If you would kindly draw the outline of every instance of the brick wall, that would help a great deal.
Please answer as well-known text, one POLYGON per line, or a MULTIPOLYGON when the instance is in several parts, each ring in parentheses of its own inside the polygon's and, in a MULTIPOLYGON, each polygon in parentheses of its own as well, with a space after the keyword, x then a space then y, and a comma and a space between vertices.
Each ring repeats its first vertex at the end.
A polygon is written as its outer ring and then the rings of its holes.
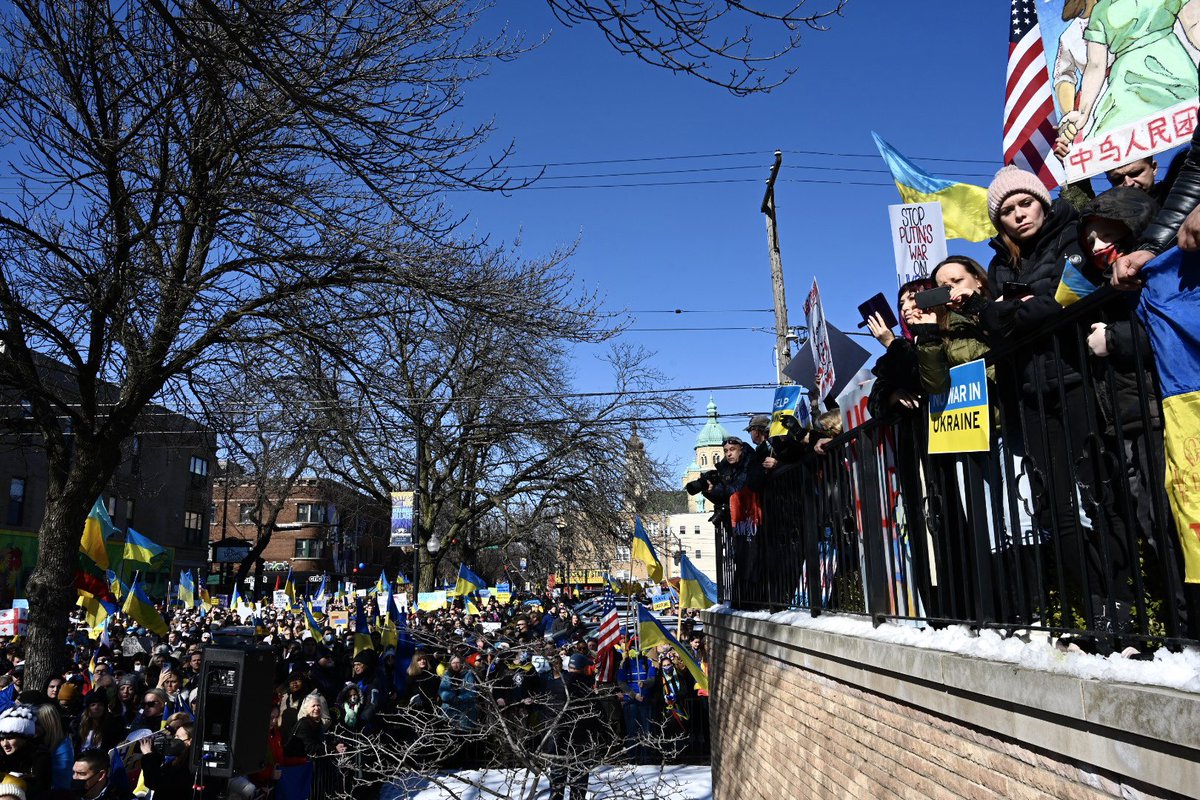
POLYGON ((749 800, 797 798, 976 798, 1094 800, 1105 798, 1163 798, 1180 796, 1132 783, 1077 762, 1040 751, 885 696, 858 688, 749 649, 715 641, 710 657, 714 730, 713 767, 715 800, 749 800))

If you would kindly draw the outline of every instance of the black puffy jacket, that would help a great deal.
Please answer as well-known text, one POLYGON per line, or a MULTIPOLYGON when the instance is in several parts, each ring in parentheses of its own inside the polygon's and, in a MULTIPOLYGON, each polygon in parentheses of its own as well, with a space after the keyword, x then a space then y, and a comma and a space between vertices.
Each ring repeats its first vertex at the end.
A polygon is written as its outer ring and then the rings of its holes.
MULTIPOLYGON (((1007 249, 998 236, 989 242, 996 253, 989 265, 988 274, 993 293, 999 297, 1006 282, 1029 284, 1033 297, 1027 300, 1003 298, 993 302, 982 312, 980 321, 994 348, 1011 340, 1051 329, 1062 309, 1055 297, 1066 261, 1082 266, 1085 259, 1078 241, 1079 216, 1074 207, 1060 198, 1053 202, 1042 229, 1034 240, 1025 243, 1019 263, 1013 264, 1007 249)), ((1080 342, 1072 325, 1021 349, 1012 356, 1026 398, 1041 393, 1054 397, 1060 382, 1069 387, 1082 383, 1080 342), (1058 343, 1059 355, 1055 354, 1054 343, 1058 343)))
POLYGON ((1193 134, 1191 148, 1178 175, 1154 220, 1143 232, 1138 248, 1159 254, 1173 246, 1179 229, 1185 219, 1200 202, 1200 123, 1193 134))

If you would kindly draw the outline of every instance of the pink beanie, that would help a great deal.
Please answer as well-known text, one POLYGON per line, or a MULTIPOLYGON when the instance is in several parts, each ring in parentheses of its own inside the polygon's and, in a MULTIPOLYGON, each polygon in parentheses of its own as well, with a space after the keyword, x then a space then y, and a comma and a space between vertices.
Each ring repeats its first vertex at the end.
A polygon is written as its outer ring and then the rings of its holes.
POLYGON ((1051 205, 1051 199, 1048 191, 1040 179, 1033 174, 1010 164, 998 171, 989 186, 987 192, 988 215, 993 224, 999 227, 998 217, 1001 206, 1009 196, 1019 193, 1028 193, 1042 202, 1048 209, 1051 205))

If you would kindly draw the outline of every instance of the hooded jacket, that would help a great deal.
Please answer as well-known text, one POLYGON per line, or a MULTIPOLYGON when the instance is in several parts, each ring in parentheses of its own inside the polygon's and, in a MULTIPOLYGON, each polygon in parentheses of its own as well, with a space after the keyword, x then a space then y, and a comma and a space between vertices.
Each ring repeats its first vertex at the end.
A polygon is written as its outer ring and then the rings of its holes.
MULTIPOLYGON (((1093 378, 1100 407, 1110 430, 1132 435, 1143 430, 1147 418, 1142 415, 1143 388, 1152 427, 1161 428, 1160 391, 1148 334, 1134 310, 1139 293, 1132 296, 1121 293, 1104 306, 1107 321, 1106 342, 1109 355, 1106 359, 1093 358, 1093 378), (1142 370, 1140 377, 1138 368, 1139 358, 1142 370)), ((1143 232, 1155 217, 1157 205, 1151 197, 1142 190, 1130 187, 1116 187, 1100 195, 1087 204, 1082 211, 1083 219, 1100 218, 1118 221, 1129 230, 1129 238, 1118 248, 1123 252, 1143 232)))
MULTIPOLYGON (((995 348, 1012 339, 1049 330, 1063 309, 1054 298, 1067 260, 1080 266, 1086 260, 1078 241, 1079 215, 1068 202, 1059 198, 1053 202, 1042 229, 1034 239, 1023 244, 1021 259, 1015 264, 999 235, 989 243, 996 252, 988 267, 989 281, 994 294, 999 295, 1006 281, 1027 284, 1032 294, 1031 299, 1007 298, 994 301, 980 314, 980 321, 995 348)), ((1043 392, 1048 398, 1055 398, 1060 382, 1070 387, 1082 383, 1080 369, 1080 349, 1073 326, 1068 326, 1014 353, 1014 360, 1023 393, 1029 398, 1043 392)))
POLYGON ((1142 232, 1137 249, 1159 254, 1173 246, 1179 229, 1186 218, 1200 202, 1200 123, 1193 133, 1191 148, 1168 195, 1163 201, 1163 207, 1156 215, 1152 223, 1142 232))

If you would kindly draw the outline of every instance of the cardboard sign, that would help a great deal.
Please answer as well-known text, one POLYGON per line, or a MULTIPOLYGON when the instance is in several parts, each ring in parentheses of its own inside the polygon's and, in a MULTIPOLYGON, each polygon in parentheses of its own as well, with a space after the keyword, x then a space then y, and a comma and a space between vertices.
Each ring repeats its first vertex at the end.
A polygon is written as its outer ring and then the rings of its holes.
POLYGON ((989 451, 990 447, 990 412, 985 362, 981 359, 950 368, 951 385, 947 393, 929 396, 929 453, 938 454, 989 451))
POLYGON ((280 609, 291 609, 291 599, 285 590, 273 590, 273 607, 280 609))
POLYGON ((330 625, 335 628, 347 628, 349 624, 349 612, 346 610, 334 610, 329 612, 328 616, 330 625))
POLYGON ((418 609, 428 611, 439 610, 447 607, 447 592, 443 590, 431 592, 422 592, 418 594, 418 609))
POLYGON ((811 290, 804 303, 804 307, 815 370, 815 384, 818 402, 822 401, 831 393, 835 382, 834 363, 831 344, 816 279, 814 278, 811 290))
POLYGON ((947 257, 946 235, 940 202, 888 205, 889 227, 892 239, 899 286, 916 279, 927 278, 934 267, 947 257))
POLYGON ((511 600, 512 594, 509 592, 505 592, 497 591, 494 596, 498 603, 506 606, 511 600))

